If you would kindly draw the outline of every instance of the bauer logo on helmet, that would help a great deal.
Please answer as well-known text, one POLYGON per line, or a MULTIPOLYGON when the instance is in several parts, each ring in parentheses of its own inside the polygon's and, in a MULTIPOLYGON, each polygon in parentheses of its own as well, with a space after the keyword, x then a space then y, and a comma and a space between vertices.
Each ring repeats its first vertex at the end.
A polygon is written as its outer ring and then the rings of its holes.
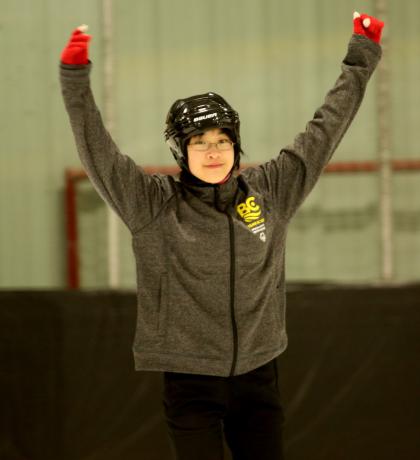
POLYGON ((210 113, 210 114, 199 116, 194 118, 193 121, 194 122, 200 121, 212 118, 217 117, 217 113, 210 113))

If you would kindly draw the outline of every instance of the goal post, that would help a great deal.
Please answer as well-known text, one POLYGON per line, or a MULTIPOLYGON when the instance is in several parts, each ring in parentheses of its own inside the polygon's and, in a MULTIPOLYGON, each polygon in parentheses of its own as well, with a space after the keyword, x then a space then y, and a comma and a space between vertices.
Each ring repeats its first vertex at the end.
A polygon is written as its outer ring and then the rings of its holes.
MULTIPOLYGON (((66 219, 66 252, 67 274, 67 287, 71 289, 77 289, 85 286, 81 276, 81 265, 84 257, 81 242, 80 214, 81 204, 79 201, 82 195, 82 188, 88 186, 91 193, 104 209, 105 207, 102 200, 87 180, 88 176, 84 170, 79 168, 68 168, 65 172, 65 191, 66 203, 65 207, 66 219)), ((324 173, 329 174, 348 174, 373 173, 378 174, 380 170, 380 162, 370 161, 357 161, 353 162, 335 162, 331 163, 325 168, 324 173)), ((413 159, 409 160, 391 160, 391 169, 393 173, 397 172, 420 171, 420 160, 413 159)), ((176 166, 151 166, 142 168, 147 174, 162 174, 175 175, 179 173, 179 168, 176 166)), ((104 256, 105 260, 99 264, 102 270, 107 270, 107 261, 110 257, 107 253, 107 246, 105 238, 96 238, 95 244, 102 245, 101 252, 104 256)), ((100 227, 107 226, 107 221, 104 217, 100 222, 100 227)), ((242 165, 242 169, 253 165, 242 165)), ((104 235, 109 231, 105 228, 104 235)), ((109 279, 109 275, 103 278, 109 279)))

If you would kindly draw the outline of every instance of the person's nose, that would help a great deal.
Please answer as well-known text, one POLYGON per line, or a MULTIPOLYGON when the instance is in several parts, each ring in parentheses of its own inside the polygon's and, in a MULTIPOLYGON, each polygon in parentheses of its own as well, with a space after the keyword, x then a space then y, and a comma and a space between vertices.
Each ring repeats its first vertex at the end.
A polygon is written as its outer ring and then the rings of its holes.
POLYGON ((208 152, 208 157, 210 158, 214 158, 220 156, 220 152, 217 148, 216 143, 211 143, 208 152))

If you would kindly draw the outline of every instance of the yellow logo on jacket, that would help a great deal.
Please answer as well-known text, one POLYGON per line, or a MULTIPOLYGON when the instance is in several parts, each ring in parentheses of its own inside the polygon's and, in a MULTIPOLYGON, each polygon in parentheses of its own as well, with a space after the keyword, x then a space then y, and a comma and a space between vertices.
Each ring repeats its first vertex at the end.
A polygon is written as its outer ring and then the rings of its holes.
POLYGON ((237 211, 243 220, 247 223, 247 227, 255 234, 259 234, 260 241, 266 242, 265 227, 265 219, 261 216, 262 212, 260 207, 255 201, 255 197, 251 196, 247 198, 245 202, 241 203, 237 206, 237 211))
POLYGON ((237 207, 237 211, 242 218, 243 218, 245 222, 252 222, 260 217, 261 213, 260 206, 255 203, 255 197, 251 196, 243 203, 240 203, 237 207))

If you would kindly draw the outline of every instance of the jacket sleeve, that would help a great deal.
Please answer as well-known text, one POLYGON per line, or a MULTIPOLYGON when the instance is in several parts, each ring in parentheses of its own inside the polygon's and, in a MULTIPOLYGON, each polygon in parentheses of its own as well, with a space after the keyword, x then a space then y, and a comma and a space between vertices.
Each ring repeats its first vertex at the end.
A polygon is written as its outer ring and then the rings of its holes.
POLYGON ((341 72, 334 86, 327 94, 323 105, 316 111, 312 120, 306 125, 306 129, 295 137, 293 144, 287 146, 281 150, 277 158, 259 166, 245 170, 243 174, 263 192, 270 195, 278 210, 285 218, 289 219, 312 189, 351 123, 361 104, 367 84, 381 56, 381 46, 361 35, 353 35, 348 46, 348 51, 342 63, 341 72))
POLYGON ((91 89, 89 76, 91 68, 91 64, 84 66, 65 65, 60 63, 60 80, 64 101, 69 117, 81 161, 91 181, 98 192, 108 205, 112 207, 133 233, 150 222, 170 195, 170 189, 167 177, 158 175, 149 175, 139 168, 131 158, 121 153, 104 126, 100 113, 95 103, 91 89))

